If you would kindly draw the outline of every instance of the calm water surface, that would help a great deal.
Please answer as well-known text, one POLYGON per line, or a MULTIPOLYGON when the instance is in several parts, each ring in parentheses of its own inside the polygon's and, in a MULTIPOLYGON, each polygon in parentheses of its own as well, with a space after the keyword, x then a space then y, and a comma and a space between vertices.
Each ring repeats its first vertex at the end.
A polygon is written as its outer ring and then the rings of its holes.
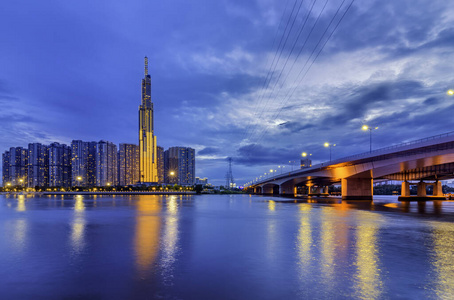
POLYGON ((162 196, 45 196, 41 197, 0 195, 0 299, 352 299, 454 299, 454 202, 398 203, 392 198, 378 198, 371 204, 349 204, 334 200, 306 201, 299 203, 281 203, 279 198, 242 195, 162 196))

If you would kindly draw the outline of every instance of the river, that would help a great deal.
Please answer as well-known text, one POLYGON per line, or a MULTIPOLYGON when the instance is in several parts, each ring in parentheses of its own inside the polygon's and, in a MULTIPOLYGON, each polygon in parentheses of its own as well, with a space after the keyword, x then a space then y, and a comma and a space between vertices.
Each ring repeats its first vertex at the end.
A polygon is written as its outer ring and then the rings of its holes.
POLYGON ((7 299, 424 299, 452 299, 454 295, 454 202, 398 203, 393 197, 376 197, 373 203, 358 204, 325 199, 294 202, 285 198, 244 195, 199 195, 64 196, 0 195, 0 299, 7 299))

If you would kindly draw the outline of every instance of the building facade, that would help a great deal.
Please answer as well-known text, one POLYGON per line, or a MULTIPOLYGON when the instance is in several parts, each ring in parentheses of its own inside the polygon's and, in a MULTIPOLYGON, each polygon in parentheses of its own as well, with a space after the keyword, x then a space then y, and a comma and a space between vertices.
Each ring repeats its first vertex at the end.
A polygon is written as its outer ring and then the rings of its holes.
POLYGON ((121 186, 133 185, 139 182, 139 149, 138 145, 132 144, 119 144, 118 161, 118 173, 119 177, 118 181, 121 186))
POLYGON ((28 149, 21 147, 11 147, 9 153, 9 178, 8 182, 11 182, 11 186, 26 186, 28 182, 28 178, 27 174, 28 168, 28 149))
POLYGON ((165 182, 168 184, 191 185, 195 184, 195 150, 191 148, 183 147, 172 147, 167 150, 164 153, 165 170, 164 171, 165 182))
POLYGON ((96 186, 97 182, 96 179, 96 160, 97 142, 86 142, 79 140, 73 140, 71 144, 71 156, 72 182, 72 186, 96 186))
POLYGON ((4 151, 6 152, 2 153, 2 186, 5 187, 6 187, 8 183, 11 184, 10 180, 10 152, 8 151, 4 151))
POLYGON ((148 73, 148 58, 145 56, 145 76, 142 80, 142 100, 139 109, 139 149, 140 161, 139 174, 141 183, 158 183, 157 164, 157 149, 156 138, 154 135, 153 104, 151 100, 151 77, 148 73))
POLYGON ((49 156, 48 149, 49 147, 40 143, 30 143, 28 146, 28 176, 27 174, 28 182, 28 187, 45 187, 49 186, 49 156))
POLYGON ((52 143, 48 149, 49 171, 49 187, 71 187, 71 147, 64 144, 52 143))
POLYGON ((159 184, 163 184, 165 182, 164 177, 164 151, 163 147, 157 146, 157 164, 158 182, 159 184))
POLYGON ((117 160, 117 146, 111 142, 105 141, 101 141, 97 144, 96 161, 96 174, 97 186, 113 186, 118 185, 118 178, 117 169, 118 165, 117 160))

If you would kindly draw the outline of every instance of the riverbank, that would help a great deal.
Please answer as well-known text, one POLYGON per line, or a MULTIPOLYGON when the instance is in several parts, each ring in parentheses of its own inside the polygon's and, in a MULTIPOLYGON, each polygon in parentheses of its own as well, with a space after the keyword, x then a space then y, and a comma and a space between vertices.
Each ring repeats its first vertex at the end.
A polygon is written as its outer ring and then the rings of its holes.
POLYGON ((45 195, 194 195, 197 193, 193 191, 89 191, 91 192, 83 191, 69 191, 67 192, 47 191, 45 192, 1 192, 0 194, 21 195, 38 195, 36 196, 45 195))

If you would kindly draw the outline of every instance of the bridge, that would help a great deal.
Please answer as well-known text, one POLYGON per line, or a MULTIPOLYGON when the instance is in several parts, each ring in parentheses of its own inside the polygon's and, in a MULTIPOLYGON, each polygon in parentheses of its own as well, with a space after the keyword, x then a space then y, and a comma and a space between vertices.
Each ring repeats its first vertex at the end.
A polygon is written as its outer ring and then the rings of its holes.
POLYGON ((412 200, 445 199, 443 196, 441 180, 454 179, 454 131, 444 134, 405 143, 339 159, 267 178, 252 183, 247 188, 257 194, 277 194, 289 196, 296 196, 298 190, 304 190, 307 195, 328 195, 328 186, 341 183, 342 200, 373 200, 373 181, 391 180, 402 181, 401 195, 398 200, 412 200), (410 196, 410 185, 417 185, 417 196, 410 196), (433 196, 427 196, 426 190, 426 185, 433 185, 433 196))

